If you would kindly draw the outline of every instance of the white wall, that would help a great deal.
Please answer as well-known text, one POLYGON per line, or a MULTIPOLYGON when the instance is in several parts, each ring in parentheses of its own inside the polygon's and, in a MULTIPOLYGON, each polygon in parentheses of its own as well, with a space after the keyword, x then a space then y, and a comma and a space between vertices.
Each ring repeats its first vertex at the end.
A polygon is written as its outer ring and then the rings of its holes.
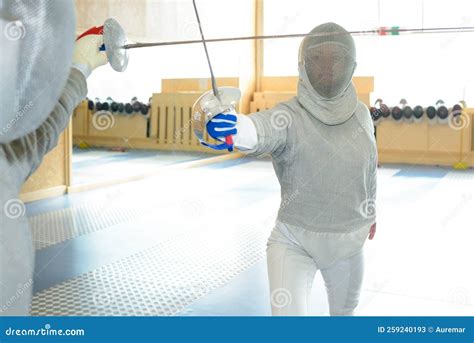
MULTIPOLYGON (((161 91, 161 78, 190 78, 203 77, 207 79, 210 75, 202 44, 179 46, 146 48, 130 50, 130 60, 128 68, 124 73, 117 73, 108 66, 97 69, 89 79, 89 98, 99 97, 103 100, 109 96, 118 101, 128 101, 134 96, 145 102, 152 93, 161 91)), ((127 24, 131 31, 139 25, 143 26, 146 37, 129 36, 135 41, 167 41, 200 39, 200 36, 191 0, 155 0, 146 2, 145 18, 131 11, 131 16, 136 15, 138 23, 127 18, 127 8, 133 7, 133 1, 123 1, 123 7, 117 5, 118 0, 110 0, 108 9, 103 16, 113 16, 127 24)), ((252 35, 253 20, 251 0, 196 0, 205 37, 214 38, 252 35)), ((209 43, 208 48, 212 64, 216 77, 238 76, 241 69, 248 69, 248 54, 239 54, 240 49, 249 49, 249 42, 209 43)), ((98 25, 107 18, 95 18, 98 25)))
MULTIPOLYGON (((358 52, 358 68, 355 75, 375 75, 376 85, 374 99, 380 97, 390 104, 396 104, 402 96, 412 103, 430 104, 442 97, 449 105, 462 99, 474 104, 474 71, 472 59, 474 55, 474 33, 432 34, 389 36, 355 36, 358 52)), ((397 25, 406 28, 457 26, 474 26, 474 1, 469 0, 297 0, 264 0, 264 34, 304 33, 321 23, 328 21, 337 22, 349 30, 366 30, 384 26, 397 25)), ((99 97, 103 99, 110 96, 119 101, 129 101, 134 95, 145 102, 153 92, 160 92, 161 78, 177 78, 210 77, 202 44, 184 46, 164 47, 130 50, 130 61, 128 71, 116 74, 109 66, 98 69, 89 79, 89 98, 99 97)), ((132 41, 164 41, 196 39, 200 38, 191 0, 152 0, 148 1, 108 0, 108 9, 101 11, 99 7, 89 15, 87 25, 100 24, 110 14, 123 22, 132 41)), ((212 38, 252 35, 252 0, 197 0, 205 37, 212 38)), ((264 47, 264 74, 269 76, 297 75, 297 52, 301 39, 265 40, 264 47)), ((248 67, 248 56, 238 53, 242 49, 248 49, 248 42, 209 43, 209 51, 216 77, 238 76, 241 70, 248 67)))
MULTIPOLYGON (((374 99, 381 97, 388 103, 395 105, 403 96, 411 103, 431 104, 441 97, 450 104, 465 99, 469 103, 474 104, 474 70, 473 66, 474 46, 474 33, 461 33, 457 34, 430 34, 387 36, 355 36, 357 48, 358 62, 357 76, 375 76, 376 84, 374 99)), ((368 30, 383 26, 399 26, 403 28, 462 26, 474 26, 474 0, 362 0, 356 1, 346 0, 318 1, 310 0, 265 0, 264 34, 304 33, 309 31, 318 24, 329 21, 335 22, 350 30, 368 30)), ((264 64, 264 74, 268 76, 287 75, 296 75, 298 50, 301 39, 265 41, 264 64)))

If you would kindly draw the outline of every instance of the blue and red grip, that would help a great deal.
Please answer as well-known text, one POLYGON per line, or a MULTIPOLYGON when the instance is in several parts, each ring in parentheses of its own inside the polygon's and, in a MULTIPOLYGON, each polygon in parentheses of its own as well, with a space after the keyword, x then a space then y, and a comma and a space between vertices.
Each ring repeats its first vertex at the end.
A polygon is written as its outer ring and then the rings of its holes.
MULTIPOLYGON (((77 41, 82 38, 89 35, 103 35, 104 33, 104 26, 99 26, 97 27, 93 27, 89 29, 80 35, 76 40, 77 41)), ((99 51, 106 51, 105 44, 102 44, 102 45, 99 49, 99 51)))

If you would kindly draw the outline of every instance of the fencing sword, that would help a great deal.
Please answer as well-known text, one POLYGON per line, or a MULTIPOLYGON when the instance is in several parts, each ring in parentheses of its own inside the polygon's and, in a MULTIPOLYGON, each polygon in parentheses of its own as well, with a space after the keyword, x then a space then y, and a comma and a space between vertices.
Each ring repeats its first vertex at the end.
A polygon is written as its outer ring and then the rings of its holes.
MULTIPOLYGON (((132 49, 152 47, 182 45, 201 43, 205 45, 206 55, 209 63, 209 59, 206 43, 211 43, 235 41, 256 40, 302 38, 310 36, 320 36, 348 34, 355 36, 380 35, 383 36, 387 35, 410 34, 463 33, 474 32, 474 26, 418 28, 391 28, 383 27, 373 30, 367 30, 349 31, 346 33, 337 32, 315 33, 301 33, 274 35, 263 35, 232 37, 226 38, 204 39, 202 29, 199 18, 198 22, 201 34, 201 40, 186 40, 144 43, 140 42, 132 43, 128 43, 126 35, 120 24, 114 18, 110 18, 105 21, 103 28, 104 40, 104 46, 100 49, 106 52, 110 63, 113 69, 120 72, 124 71, 127 66, 129 57, 128 50, 132 49)), ((212 75, 212 68, 210 62, 209 64, 210 70, 212 75)), ((196 14, 197 14, 195 3, 193 2, 196 14)), ((214 81, 213 86, 216 86, 214 81)))
POLYGON ((216 96, 220 101, 219 93, 218 91, 216 82, 211 63, 209 55, 205 38, 203 32, 195 0, 192 0, 195 14, 203 44, 208 65, 210 71, 212 88, 215 97, 216 96))
POLYGON ((151 47, 164 46, 183 45, 199 43, 212 43, 234 41, 257 40, 296 38, 302 38, 310 36, 316 36, 341 35, 350 34, 354 36, 377 35, 385 36, 386 35, 398 35, 399 33, 408 34, 425 34, 448 33, 465 33, 474 32, 474 27, 464 27, 444 27, 422 28, 399 28, 395 29, 391 28, 382 28, 371 30, 365 30, 349 31, 346 33, 337 32, 313 33, 297 33, 291 34, 269 35, 242 36, 238 37, 221 38, 194 40, 185 40, 177 41, 159 42, 143 43, 139 42, 127 44, 121 46, 124 50, 151 47))
MULTIPOLYGON (((364 30, 343 32, 307 33, 302 33, 275 35, 266 35, 246 36, 225 38, 205 39, 195 1, 193 0, 193 4, 201 36, 201 40, 188 40, 148 43, 128 43, 124 30, 116 20, 112 18, 107 19, 103 26, 104 44, 99 50, 106 52, 110 64, 114 70, 122 72, 126 69, 129 57, 128 50, 139 48, 163 46, 184 45, 189 44, 202 43, 204 47, 211 76, 212 90, 214 97, 220 105, 231 104, 236 104, 240 96, 240 92, 236 93, 234 89, 222 89, 223 96, 219 92, 213 72, 207 48, 207 43, 235 41, 277 39, 294 38, 302 38, 310 36, 322 36, 348 34, 355 36, 359 36, 378 35, 382 36, 389 35, 409 34, 464 33, 474 32, 474 27, 444 27, 418 28, 380 27, 374 30, 364 30), (224 97, 224 101, 220 100, 224 97)), ((202 124, 206 120, 194 120, 196 126, 193 130, 201 142, 205 128, 202 124)), ((226 144, 232 148, 233 143, 232 136, 226 136, 226 144)), ((204 98, 209 94, 203 94, 204 98)), ((229 151, 233 150, 229 147, 229 151)))
MULTIPOLYGON (((209 69, 211 78, 211 82, 213 93, 219 102, 222 103, 221 99, 212 67, 207 47, 206 41, 204 36, 200 19, 198 11, 195 0, 192 0, 193 4, 194 10, 200 33, 209 69)), ((225 141, 228 146, 229 151, 232 151, 233 139, 231 135, 225 136, 225 141)))

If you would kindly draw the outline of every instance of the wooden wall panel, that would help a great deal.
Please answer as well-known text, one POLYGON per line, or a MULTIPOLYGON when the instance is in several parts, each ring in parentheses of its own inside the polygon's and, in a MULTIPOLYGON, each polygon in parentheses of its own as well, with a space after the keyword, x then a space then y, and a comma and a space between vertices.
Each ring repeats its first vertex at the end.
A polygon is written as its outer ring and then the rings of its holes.
POLYGON ((21 196, 24 201, 31 201, 57 195, 64 194, 70 184, 71 172, 71 160, 72 148, 71 143, 72 135, 71 126, 62 133, 58 140, 58 145, 50 152, 45 156, 41 165, 30 177, 25 183, 21 191, 21 196))

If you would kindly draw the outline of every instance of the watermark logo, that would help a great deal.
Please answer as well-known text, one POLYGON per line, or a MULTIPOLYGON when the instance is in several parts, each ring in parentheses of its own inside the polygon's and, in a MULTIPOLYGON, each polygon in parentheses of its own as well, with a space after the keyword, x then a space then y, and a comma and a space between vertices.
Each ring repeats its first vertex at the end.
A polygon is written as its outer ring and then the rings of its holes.
POLYGON ((450 298, 449 300, 457 304, 465 305, 469 304, 469 290, 463 287, 456 287, 450 291, 450 298))
POLYGON ((113 299, 111 295, 111 291, 108 291, 104 289, 100 289, 102 290, 99 290, 93 294, 93 302, 95 306, 102 308, 107 307, 113 304, 113 299))
POLYGON ((180 35, 185 39, 189 40, 193 39, 197 39, 198 36, 199 38, 199 27, 197 22, 196 19, 188 19, 180 29, 180 35))
POLYGON ((274 290, 273 290, 271 294, 271 303, 273 307, 279 308, 283 308, 291 304, 292 302, 292 297, 291 293, 288 289, 282 288, 278 288, 274 290))
POLYGON ((4 30, 4 35, 8 40, 13 41, 17 41, 23 38, 24 38, 25 34, 26 34, 26 30, 22 22, 17 20, 18 21, 12 21, 5 25, 4 30))
POLYGON ((292 124, 292 119, 291 115, 288 111, 282 110, 276 110, 271 116, 270 120, 272 127, 276 129, 277 130, 283 130, 289 128, 292 124))
POLYGON ((24 203, 19 199, 10 199, 5 203, 4 208, 4 212, 7 217, 11 219, 16 219, 21 217, 25 215, 26 209, 24 203))
POLYGON ((448 123, 449 127, 455 130, 460 130, 464 129, 468 127, 470 123, 470 118, 468 114, 466 112, 462 111, 453 111, 453 112, 448 118, 448 123))
POLYGON ((370 218, 374 218, 376 215, 376 204, 375 199, 366 199, 360 204, 359 209, 360 214, 365 218, 369 219, 370 218))
POLYGON ((24 284, 18 284, 18 286, 15 294, 6 301, 0 308, 0 313, 2 313, 6 311, 11 308, 13 304, 14 304, 19 300, 23 293, 30 291, 30 289, 33 284, 33 280, 31 278, 24 284))
POLYGON ((7 125, 6 127, 2 128, 1 132, 0 130, 0 135, 3 135, 7 133, 25 114, 31 109, 32 109, 33 105, 32 101, 29 101, 15 116, 7 125))
POLYGON ((104 131, 113 127, 115 123, 115 121, 114 117, 112 113, 108 111, 98 111, 93 115, 92 122, 94 128, 100 131, 104 131))

